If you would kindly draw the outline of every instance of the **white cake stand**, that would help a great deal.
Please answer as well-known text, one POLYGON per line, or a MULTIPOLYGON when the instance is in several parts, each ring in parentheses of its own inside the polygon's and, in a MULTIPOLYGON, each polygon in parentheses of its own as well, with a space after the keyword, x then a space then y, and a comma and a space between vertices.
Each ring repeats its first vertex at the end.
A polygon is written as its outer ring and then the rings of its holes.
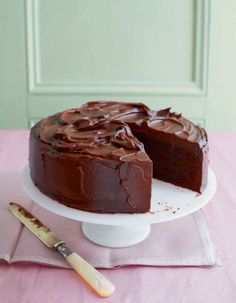
POLYGON ((209 168, 207 187, 201 195, 187 189, 175 186, 168 183, 153 179, 152 186, 152 191, 151 208, 150 212, 142 214, 100 214, 83 211, 71 208, 63 205, 41 193, 31 180, 29 169, 28 165, 23 169, 22 180, 24 189, 31 199, 41 206, 52 212, 65 217, 83 222, 82 226, 82 230, 84 234, 88 239, 97 244, 108 247, 127 247, 139 243, 147 237, 150 231, 150 224, 158 223, 173 220, 190 214, 198 210, 207 204, 213 196, 216 190, 216 179, 213 171, 209 168))

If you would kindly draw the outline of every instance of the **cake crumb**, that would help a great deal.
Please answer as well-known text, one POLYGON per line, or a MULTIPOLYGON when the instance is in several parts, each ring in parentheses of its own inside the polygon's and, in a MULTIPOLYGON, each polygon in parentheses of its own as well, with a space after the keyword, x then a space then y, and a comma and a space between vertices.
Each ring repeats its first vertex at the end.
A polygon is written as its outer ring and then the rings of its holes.
POLYGON ((169 211, 173 209, 172 206, 166 206, 164 210, 165 211, 169 211))
POLYGON ((149 213, 153 215, 154 213, 155 215, 155 211, 149 211, 149 213))

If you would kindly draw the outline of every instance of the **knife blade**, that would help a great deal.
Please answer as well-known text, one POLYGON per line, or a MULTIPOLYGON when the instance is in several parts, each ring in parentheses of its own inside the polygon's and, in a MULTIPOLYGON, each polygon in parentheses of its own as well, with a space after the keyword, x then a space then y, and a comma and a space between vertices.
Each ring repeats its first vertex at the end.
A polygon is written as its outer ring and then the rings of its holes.
POLYGON ((35 217, 27 210, 19 204, 11 202, 9 205, 9 209, 14 216, 22 223, 39 239, 47 246, 55 249, 65 258, 67 262, 99 295, 103 297, 107 297, 111 295, 115 290, 115 286, 104 276, 91 265, 80 256, 76 253, 71 251, 67 246, 65 242, 59 239, 56 234, 35 217))

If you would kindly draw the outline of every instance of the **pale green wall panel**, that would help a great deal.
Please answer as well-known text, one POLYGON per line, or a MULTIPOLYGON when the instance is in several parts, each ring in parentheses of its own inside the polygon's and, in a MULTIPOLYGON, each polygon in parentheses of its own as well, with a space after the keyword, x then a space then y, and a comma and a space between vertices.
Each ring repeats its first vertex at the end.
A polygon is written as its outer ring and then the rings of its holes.
POLYGON ((25 22, 24 24, 25 16, 25 12, 24 1, 0 1, 0 35, 1 39, 0 52, 0 128, 23 128, 27 127, 27 93, 26 64, 25 41, 25 22))
POLYGON ((176 2, 169 0, 153 0, 148 2, 132 0, 109 1, 75 0, 63 1, 27 0, 27 39, 29 66, 29 85, 31 93, 50 94, 62 93, 67 94, 111 94, 115 95, 124 94, 132 95, 137 93, 142 94, 195 96, 205 94, 207 83, 206 79, 207 69, 208 37, 209 28, 208 23, 209 16, 208 1, 200 0, 183 0, 176 2))
POLYGON ((229 0, 227 1, 212 1, 211 24, 210 56, 209 65, 209 83, 207 107, 207 124, 209 129, 218 130, 232 131, 232 130, 236 131, 236 0, 229 0))
POLYGON ((62 84, 87 82, 92 83, 114 82, 177 81, 191 81, 193 76, 192 66, 193 54, 192 37, 194 22, 193 0, 178 1, 154 0, 145 1, 135 0, 124 0, 114 1, 101 0, 97 1, 91 0, 72 0, 68 1, 49 0, 34 1, 38 4, 35 10, 35 22, 38 33, 38 49, 35 50, 40 59, 39 81, 49 84, 57 83, 62 84), (181 9, 181 20, 177 12, 181 9))
POLYGON ((155 109, 172 106, 175 111, 181 112, 188 117, 204 125, 206 121, 207 95, 209 18, 209 0, 152 0, 148 1, 138 0, 66 0, 26 0, 24 1, 10 1, 1 4, 3 17, 0 21, 0 30, 7 40, 2 50, 1 58, 3 68, 0 72, 0 107, 0 127, 26 127, 38 119, 64 109, 78 106, 90 100, 118 100, 133 102, 143 102, 155 109))

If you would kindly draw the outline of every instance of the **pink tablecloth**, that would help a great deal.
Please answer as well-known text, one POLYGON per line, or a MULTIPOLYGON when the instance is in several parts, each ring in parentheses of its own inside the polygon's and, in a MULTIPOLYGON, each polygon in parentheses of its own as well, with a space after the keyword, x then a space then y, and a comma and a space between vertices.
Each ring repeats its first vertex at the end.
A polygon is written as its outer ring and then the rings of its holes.
MULTIPOLYGON (((14 265, 0 264, 0 302, 8 303, 49 302, 91 303, 100 301, 105 302, 122 303, 191 302, 199 303, 204 302, 225 303, 236 302, 236 243, 235 239, 236 221, 236 133, 215 133, 210 135, 210 164, 218 178, 218 189, 214 198, 204 209, 213 236, 221 256, 222 266, 213 268, 174 268, 142 267, 138 266, 101 271, 115 283, 117 290, 111 298, 99 299, 84 285, 73 271, 64 269, 58 269, 35 265, 14 265)), ((27 131, 0 131, 0 171, 20 169, 27 163, 27 131)))

